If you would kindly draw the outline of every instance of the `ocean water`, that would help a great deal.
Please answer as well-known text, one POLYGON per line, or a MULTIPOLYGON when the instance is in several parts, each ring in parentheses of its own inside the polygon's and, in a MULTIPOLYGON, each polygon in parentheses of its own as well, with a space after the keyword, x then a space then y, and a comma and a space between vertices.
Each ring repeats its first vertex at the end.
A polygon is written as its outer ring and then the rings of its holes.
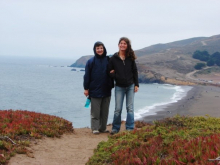
MULTIPOLYGON (((90 127, 90 108, 84 108, 86 98, 83 93, 83 79, 84 71, 80 71, 81 68, 74 68, 78 71, 71 71, 72 68, 66 66, 73 64, 74 60, 68 59, 33 58, 21 57, 8 57, 0 56, 0 110, 12 109, 15 110, 25 110, 38 112, 58 116, 70 121, 73 123, 74 128, 90 127)), ((138 120, 145 116, 155 114, 159 110, 157 107, 165 106, 175 102, 186 96, 187 92, 193 87, 187 86, 177 86, 165 84, 140 84, 139 92, 135 93, 135 102, 134 106, 135 112, 135 119, 138 120)), ((114 90, 113 88, 112 93, 108 123, 111 123, 113 119, 115 99, 114 94, 114 90)), ((124 103, 122 115, 122 119, 126 119, 126 114, 125 103, 124 103)))

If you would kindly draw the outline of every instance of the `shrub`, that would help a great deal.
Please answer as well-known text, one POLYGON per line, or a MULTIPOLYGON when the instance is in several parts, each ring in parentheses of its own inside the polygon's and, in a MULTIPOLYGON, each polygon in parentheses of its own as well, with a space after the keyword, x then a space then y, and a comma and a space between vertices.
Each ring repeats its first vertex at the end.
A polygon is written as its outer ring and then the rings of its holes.
POLYGON ((220 60, 217 60, 215 61, 216 65, 220 66, 220 60))
MULTIPOLYGON (((200 51, 198 50, 194 52, 192 56, 192 57, 201 61, 203 61, 207 62, 207 66, 214 66, 215 64, 219 66, 220 66, 220 53, 218 52, 213 53, 210 57, 209 53, 206 51, 200 51)), ((196 68, 200 69, 202 68, 201 63, 199 63, 193 68, 198 69, 196 68)))
POLYGON ((153 125, 146 124, 145 127, 142 122, 143 127, 139 130, 130 131, 128 132, 123 132, 110 137, 107 142, 101 142, 98 146, 93 155, 87 163, 88 165, 93 164, 112 164, 116 165, 131 164, 150 164, 166 165, 175 164, 215 164, 215 162, 210 162, 209 159, 214 159, 220 155, 220 119, 208 116, 204 117, 192 117, 176 116, 172 118, 167 118, 163 120, 159 121, 155 121, 153 125))
POLYGON ((68 132, 72 132, 73 130, 72 123, 64 119, 54 116, 33 112, 19 110, 13 111, 15 110, 0 110, 0 164, 7 163, 11 156, 12 156, 16 153, 27 153, 27 149, 25 147, 29 145, 29 141, 33 138, 41 138, 42 136, 55 137, 60 137, 63 133, 68 132))
POLYGON ((200 51, 198 50, 193 53, 193 58, 198 59, 202 61, 208 61, 210 58, 210 56, 208 52, 206 51, 200 51))
POLYGON ((214 66, 215 62, 213 59, 211 59, 207 61, 207 66, 214 66))
POLYGON ((204 63, 198 63, 193 67, 198 70, 199 70, 206 66, 206 64, 204 63))

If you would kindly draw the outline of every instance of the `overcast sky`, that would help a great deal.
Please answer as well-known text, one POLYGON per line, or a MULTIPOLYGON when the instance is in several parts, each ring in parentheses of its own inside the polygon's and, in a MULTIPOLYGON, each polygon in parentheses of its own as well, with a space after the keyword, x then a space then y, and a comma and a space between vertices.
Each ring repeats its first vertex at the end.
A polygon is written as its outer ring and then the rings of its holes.
POLYGON ((161 43, 166 43, 194 37, 208 37, 214 35, 220 34, 220 0, 0 0, 0 56, 6 55, 9 56, 30 56, 64 58, 71 58, 75 59, 85 55, 89 55, 93 54, 93 46, 96 41, 101 41, 105 44, 108 54, 112 54, 118 50, 118 41, 120 37, 125 36, 131 39, 133 49, 136 50, 156 44, 161 43))

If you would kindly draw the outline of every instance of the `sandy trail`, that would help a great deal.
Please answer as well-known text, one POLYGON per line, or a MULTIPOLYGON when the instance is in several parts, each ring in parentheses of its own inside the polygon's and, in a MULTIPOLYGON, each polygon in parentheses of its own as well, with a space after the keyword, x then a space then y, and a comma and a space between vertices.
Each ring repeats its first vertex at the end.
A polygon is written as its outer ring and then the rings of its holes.
POLYGON ((93 150, 97 147, 98 143, 102 141, 107 141, 108 137, 109 134, 105 133, 97 135, 92 134, 90 129, 88 128, 82 128, 80 129, 75 129, 75 132, 71 134, 65 134, 60 138, 45 138, 38 140, 37 139, 37 144, 32 143, 31 147, 29 148, 32 150, 33 154, 34 157, 32 158, 22 154, 18 154, 10 160, 9 165, 84 165, 93 154, 93 150))
MULTIPOLYGON (((17 154, 11 158, 8 165, 84 165, 93 154, 94 149, 97 148, 98 143, 102 141, 108 141, 108 136, 112 136, 108 133, 102 133, 98 135, 94 135, 89 128, 78 128, 74 129, 74 133, 65 134, 60 138, 45 138, 37 140, 31 144, 29 149, 33 152, 29 156, 22 154, 17 154)), ((125 130, 124 127, 125 127, 123 122, 121 129, 121 131, 125 130)), ((107 126, 107 130, 111 130, 111 126, 107 126)))

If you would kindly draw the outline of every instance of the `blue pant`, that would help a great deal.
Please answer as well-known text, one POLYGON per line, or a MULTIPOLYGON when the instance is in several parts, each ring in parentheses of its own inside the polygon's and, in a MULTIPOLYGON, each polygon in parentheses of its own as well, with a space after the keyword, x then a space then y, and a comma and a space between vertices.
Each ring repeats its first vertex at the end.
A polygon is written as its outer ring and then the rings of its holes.
POLYGON ((121 124, 121 116, 123 105, 123 103, 125 95, 126 95, 126 107, 127 111, 126 126, 126 130, 133 130, 134 128, 134 92, 134 84, 131 85, 127 87, 123 87, 115 86, 115 106, 114 117, 112 127, 112 131, 119 132, 121 124))

